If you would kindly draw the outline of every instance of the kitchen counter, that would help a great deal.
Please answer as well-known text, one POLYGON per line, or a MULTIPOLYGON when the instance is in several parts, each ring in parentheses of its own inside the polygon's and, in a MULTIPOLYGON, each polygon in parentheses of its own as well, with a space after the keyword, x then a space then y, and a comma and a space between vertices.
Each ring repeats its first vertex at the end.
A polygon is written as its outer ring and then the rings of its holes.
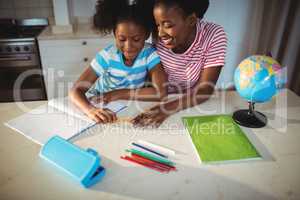
POLYGON ((74 29, 73 33, 60 34, 56 34, 52 33, 52 28, 53 27, 49 26, 38 36, 38 40, 53 40, 68 39, 72 39, 91 38, 95 38, 112 39, 113 37, 113 35, 112 34, 108 35, 101 35, 98 31, 93 29, 91 24, 89 23, 82 23, 80 24, 74 25, 74 29))
MULTIPOLYGON (((267 103, 256 104, 256 109, 268 116, 268 126, 260 129, 248 129, 255 140, 255 146, 259 149, 264 149, 264 159, 259 161, 240 162, 221 164, 201 164, 188 137, 188 133, 183 129, 169 131, 159 129, 137 130, 117 128, 110 128, 103 130, 96 126, 89 130, 88 133, 75 140, 75 144, 85 149, 89 147, 98 151, 102 158, 102 165, 107 169, 107 173, 103 181, 88 189, 83 188, 68 177, 38 157, 40 146, 27 139, 22 135, 7 127, 3 123, 19 115, 24 112, 17 103, 0 103, 0 123, 1 140, 0 152, 0 199, 20 199, 24 200, 70 199, 151 199, 227 199, 231 200, 238 199, 300 199, 300 133, 300 98, 289 90, 285 90, 267 103), (139 139, 148 140, 168 147, 177 151, 177 165, 178 171, 167 174, 162 174, 120 159, 131 141, 139 139)), ((178 113, 168 118, 167 123, 179 123, 182 116, 200 115, 207 114, 231 113, 236 110, 247 107, 247 103, 238 96, 236 92, 218 92, 208 101, 200 105, 178 113)), ((29 110, 47 102, 27 102, 23 103, 29 110)))

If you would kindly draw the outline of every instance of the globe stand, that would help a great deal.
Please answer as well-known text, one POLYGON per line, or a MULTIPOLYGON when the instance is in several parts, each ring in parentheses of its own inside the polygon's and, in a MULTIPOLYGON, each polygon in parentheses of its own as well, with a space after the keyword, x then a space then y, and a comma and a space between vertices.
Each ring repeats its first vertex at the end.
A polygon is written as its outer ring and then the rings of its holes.
POLYGON ((234 121, 240 125, 243 126, 251 128, 259 128, 264 127, 267 123, 267 117, 263 114, 260 112, 254 110, 254 102, 248 102, 249 104, 249 109, 237 110, 239 111, 234 112, 233 117, 234 121))

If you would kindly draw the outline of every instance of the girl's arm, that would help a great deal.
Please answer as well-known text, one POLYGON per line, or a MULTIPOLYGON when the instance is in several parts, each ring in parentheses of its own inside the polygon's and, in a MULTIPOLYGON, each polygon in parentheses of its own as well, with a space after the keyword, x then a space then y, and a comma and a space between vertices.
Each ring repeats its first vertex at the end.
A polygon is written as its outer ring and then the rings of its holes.
POLYGON ((97 97, 93 100, 96 101, 98 100, 96 98, 102 98, 107 102, 117 100, 134 100, 155 101, 160 101, 164 99, 167 95, 167 90, 166 86, 167 78, 161 64, 159 63, 153 68, 149 71, 149 77, 151 78, 151 82, 152 86, 136 89, 120 89, 105 93, 102 97, 97 97))
POLYGON ((90 118, 98 123, 101 122, 105 123, 107 122, 111 122, 116 120, 116 114, 107 109, 102 109, 94 107, 86 97, 85 93, 87 92, 87 91, 93 84, 97 79, 98 78, 96 74, 92 68, 88 67, 74 84, 70 92, 69 93, 69 97, 72 102, 78 107, 90 118))
POLYGON ((159 104, 153 107, 149 110, 139 115, 131 121, 136 125, 139 126, 158 126, 169 116, 179 111, 199 104, 209 99, 214 90, 215 85, 217 81, 222 67, 212 67, 203 70, 197 84, 194 89, 188 90, 184 93, 184 95, 174 100, 159 104))

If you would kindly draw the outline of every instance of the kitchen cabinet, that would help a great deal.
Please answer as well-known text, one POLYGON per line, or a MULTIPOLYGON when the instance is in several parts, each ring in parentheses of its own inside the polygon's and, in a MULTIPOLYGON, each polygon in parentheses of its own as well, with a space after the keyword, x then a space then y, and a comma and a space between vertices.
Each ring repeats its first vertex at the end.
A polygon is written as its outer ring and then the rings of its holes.
POLYGON ((82 38, 78 39, 63 39, 39 40, 39 46, 44 77, 47 93, 48 99, 50 99, 58 97, 67 96, 69 90, 80 75, 89 65, 92 60, 95 56, 97 52, 108 45, 112 43, 112 38, 82 38))

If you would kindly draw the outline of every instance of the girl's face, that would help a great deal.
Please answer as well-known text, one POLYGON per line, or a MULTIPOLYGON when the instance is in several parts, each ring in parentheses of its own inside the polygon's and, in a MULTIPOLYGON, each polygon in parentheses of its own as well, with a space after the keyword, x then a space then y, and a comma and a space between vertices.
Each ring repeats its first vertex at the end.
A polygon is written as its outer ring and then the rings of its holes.
POLYGON ((132 65, 135 59, 144 46, 145 41, 148 37, 148 35, 145 29, 141 26, 136 24, 136 23, 128 21, 124 21, 117 24, 114 34, 115 34, 116 44, 117 48, 123 53, 124 61, 125 65, 132 65))
POLYGON ((183 11, 178 7, 174 6, 169 8, 161 4, 155 6, 153 12, 157 27, 158 34, 159 38, 164 45, 166 47, 173 50, 176 53, 182 53, 187 50, 194 40, 196 31, 196 25, 197 19, 195 15, 185 16, 183 15, 183 11))

